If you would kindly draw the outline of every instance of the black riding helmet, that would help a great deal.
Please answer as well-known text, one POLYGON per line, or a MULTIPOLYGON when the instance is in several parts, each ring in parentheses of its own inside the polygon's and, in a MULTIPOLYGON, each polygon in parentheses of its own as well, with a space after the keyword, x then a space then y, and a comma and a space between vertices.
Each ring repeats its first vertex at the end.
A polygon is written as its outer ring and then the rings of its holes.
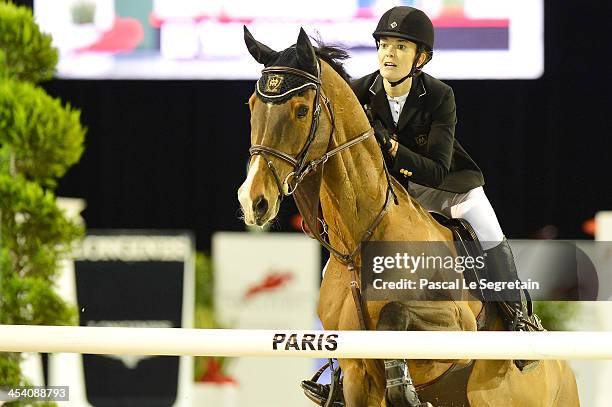
MULTIPOLYGON (((381 37, 394 37, 406 39, 417 44, 417 53, 424 52, 428 55, 423 65, 430 61, 432 57, 434 44, 434 30, 432 22, 424 12, 416 8, 405 6, 398 6, 390 9, 384 13, 380 19, 376 29, 373 34, 377 47, 381 37)), ((411 70, 407 76, 396 82, 391 83, 392 86, 396 86, 408 78, 420 74, 421 67, 416 66, 417 61, 415 57, 415 61, 411 70)))

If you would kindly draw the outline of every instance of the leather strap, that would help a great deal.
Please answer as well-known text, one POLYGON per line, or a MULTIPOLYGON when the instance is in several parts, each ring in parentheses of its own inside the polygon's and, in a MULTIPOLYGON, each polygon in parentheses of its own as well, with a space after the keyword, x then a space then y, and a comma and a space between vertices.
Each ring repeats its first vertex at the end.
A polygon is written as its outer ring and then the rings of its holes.
POLYGON ((276 66, 272 66, 263 69, 261 74, 274 73, 288 73, 296 75, 303 77, 311 82, 315 83, 317 86, 321 86, 321 82, 318 77, 300 69, 291 67, 276 66))

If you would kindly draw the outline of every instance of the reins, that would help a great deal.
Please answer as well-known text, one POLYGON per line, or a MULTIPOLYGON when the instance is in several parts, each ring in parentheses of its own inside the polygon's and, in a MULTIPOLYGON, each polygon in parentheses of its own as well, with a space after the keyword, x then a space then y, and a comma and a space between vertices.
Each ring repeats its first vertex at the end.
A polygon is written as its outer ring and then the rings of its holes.
MULTIPOLYGON (((307 141, 296 157, 271 147, 259 144, 253 145, 249 150, 250 156, 260 155, 264 158, 274 177, 279 191, 279 197, 281 201, 286 196, 292 195, 303 179, 334 156, 364 141, 375 133, 371 126, 367 131, 352 139, 326 152, 319 158, 306 162, 306 158, 317 133, 322 104, 320 100, 323 100, 331 122, 330 141, 335 129, 335 121, 333 111, 329 99, 323 94, 319 68, 317 76, 296 68, 274 66, 263 69, 261 74, 278 73, 292 74, 305 78, 308 82, 298 88, 314 87, 316 92, 314 102, 313 116, 307 141), (282 180, 269 156, 273 156, 289 164, 294 169, 282 180)), ((384 204, 379 213, 362 235, 356 247, 350 253, 343 253, 333 247, 323 236, 320 232, 311 229, 310 233, 305 233, 310 237, 315 239, 342 263, 346 265, 351 275, 350 287, 355 304, 361 329, 367 331, 366 318, 366 312, 363 302, 355 259, 359 252, 363 243, 369 240, 388 211, 392 196, 396 206, 398 202, 387 166, 383 158, 383 165, 388 185, 384 204)), ((323 225, 324 234, 327 229, 325 221, 317 218, 323 225)), ((256 90, 257 94, 263 95, 257 84, 256 90)))

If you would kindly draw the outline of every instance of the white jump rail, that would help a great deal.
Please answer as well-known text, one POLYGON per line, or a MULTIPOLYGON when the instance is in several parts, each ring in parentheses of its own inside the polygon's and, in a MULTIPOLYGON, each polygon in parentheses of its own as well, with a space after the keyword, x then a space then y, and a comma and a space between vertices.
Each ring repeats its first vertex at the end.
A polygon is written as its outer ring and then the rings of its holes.
POLYGON ((612 332, 439 332, 322 331, 249 330, 157 328, 88 327, 0 325, 0 352, 38 352, 61 353, 102 354, 225 356, 231 357, 254 356, 327 358, 417 359, 612 359, 612 332))

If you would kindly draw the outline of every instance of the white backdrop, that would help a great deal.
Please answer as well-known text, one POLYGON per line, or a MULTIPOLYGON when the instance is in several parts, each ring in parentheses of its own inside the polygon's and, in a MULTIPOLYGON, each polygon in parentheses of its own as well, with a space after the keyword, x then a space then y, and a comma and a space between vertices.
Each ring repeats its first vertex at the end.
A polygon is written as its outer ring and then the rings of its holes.
MULTIPOLYGON (((235 233, 223 232, 214 234, 212 244, 215 279, 214 299, 216 316, 224 328, 243 329, 315 329, 320 269, 320 249, 317 242, 301 234, 275 233, 235 233)), ((276 406, 281 400, 285 406, 299 407, 309 407, 313 404, 302 393, 298 383, 314 373, 315 360, 303 359, 258 358, 253 357, 235 359, 229 362, 229 373, 238 380, 236 406, 263 407, 276 406)))
POLYGON ((434 58, 425 71, 441 79, 533 79, 541 76, 544 68, 544 27, 543 0, 460 0, 449 2, 438 0, 311 0, 231 0, 227 1, 169 0, 138 1, 127 7, 129 0, 78 0, 92 5, 95 13, 91 22, 76 21, 72 7, 77 0, 34 0, 35 16, 43 30, 52 34, 61 56, 57 74, 61 78, 254 79, 259 77, 260 68, 249 55, 243 41, 243 23, 249 27, 257 39, 279 51, 295 43, 300 26, 312 35, 319 33, 325 42, 343 45, 350 49, 351 58, 346 65, 352 77, 360 77, 377 69, 374 41, 371 35, 384 11, 396 5, 410 5, 423 9, 432 19, 438 32, 434 58), (140 42, 138 47, 125 45, 138 39, 139 31, 150 39, 146 46, 140 42))

